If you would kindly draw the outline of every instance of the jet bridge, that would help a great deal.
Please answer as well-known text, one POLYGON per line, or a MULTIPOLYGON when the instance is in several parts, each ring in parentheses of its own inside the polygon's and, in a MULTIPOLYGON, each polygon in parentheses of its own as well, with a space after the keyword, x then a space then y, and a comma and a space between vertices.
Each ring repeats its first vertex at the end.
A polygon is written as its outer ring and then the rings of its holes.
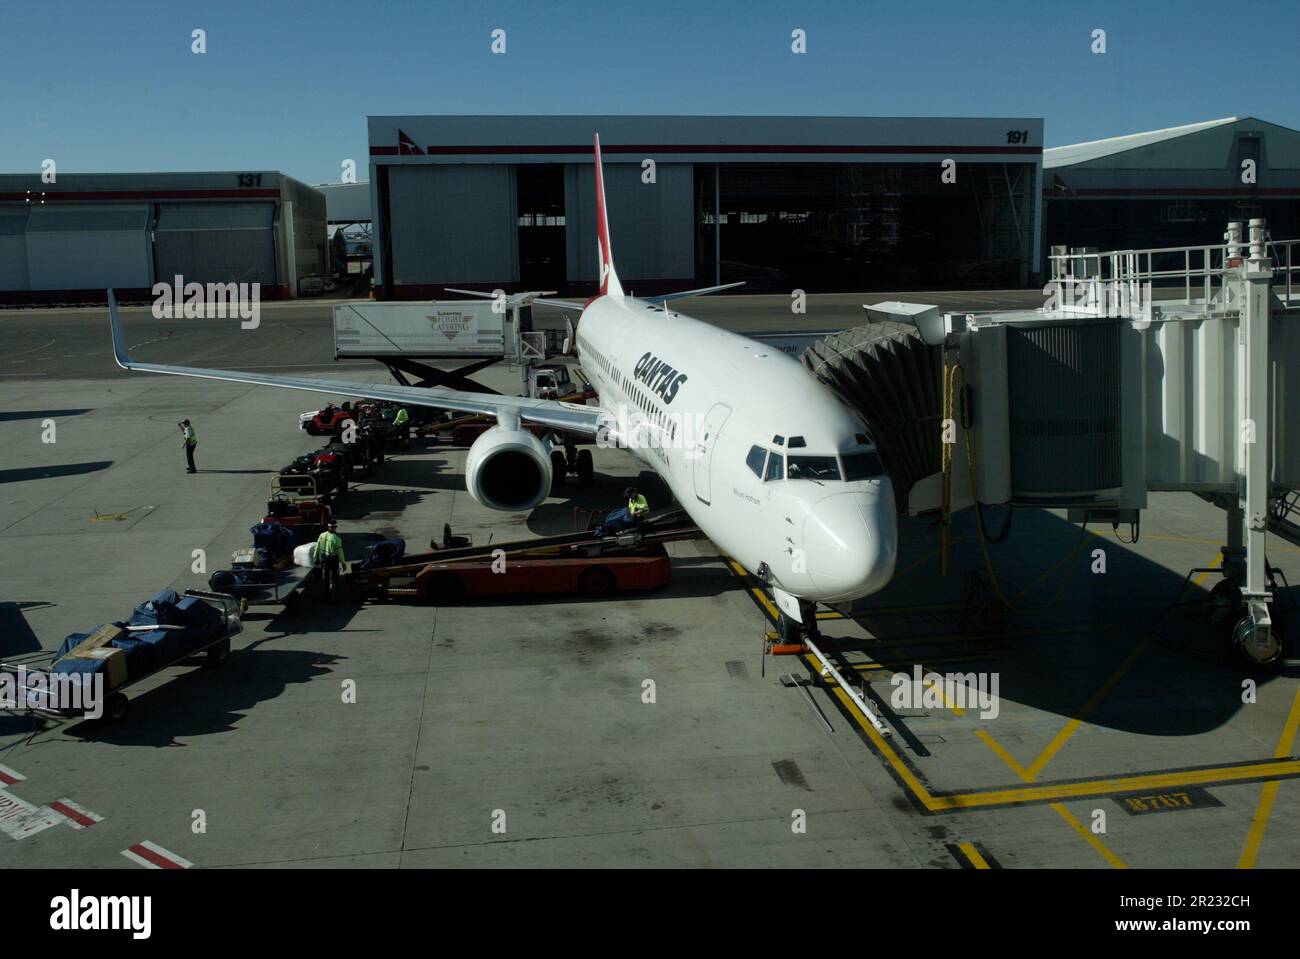
POLYGON ((925 304, 884 303, 866 307, 871 324, 825 340, 805 354, 804 365, 866 416, 904 508, 912 515, 999 504, 1067 509, 1070 520, 1138 524, 1150 491, 1189 490, 1226 508, 1228 527, 1218 596, 1233 605, 1232 640, 1252 661, 1271 661, 1281 649, 1271 612, 1273 573, 1265 561, 1265 538, 1268 531, 1300 543, 1300 241, 1272 242, 1262 220, 1251 220, 1244 234, 1240 223, 1230 223, 1222 244, 1201 247, 1107 252, 1054 249, 1043 309, 989 313, 946 313, 925 304))

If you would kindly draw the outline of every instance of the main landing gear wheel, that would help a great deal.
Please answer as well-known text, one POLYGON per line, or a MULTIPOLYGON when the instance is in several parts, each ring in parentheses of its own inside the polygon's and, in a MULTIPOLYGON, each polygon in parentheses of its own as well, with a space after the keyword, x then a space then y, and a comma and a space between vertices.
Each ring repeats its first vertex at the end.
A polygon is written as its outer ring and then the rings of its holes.
POLYGON ((583 448, 577 452, 576 469, 579 485, 588 486, 592 484, 594 477, 594 465, 591 450, 583 448))
POLYGON ((567 465, 564 453, 558 450, 551 452, 552 480, 552 494, 555 495, 556 491, 564 487, 567 477, 567 465))

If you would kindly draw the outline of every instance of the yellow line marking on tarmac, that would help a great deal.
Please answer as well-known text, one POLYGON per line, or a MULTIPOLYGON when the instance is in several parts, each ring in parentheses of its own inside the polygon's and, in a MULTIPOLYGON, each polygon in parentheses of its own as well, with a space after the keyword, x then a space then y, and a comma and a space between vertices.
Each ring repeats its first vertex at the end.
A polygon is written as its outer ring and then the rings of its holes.
MULTIPOLYGON (((1237 868, 1244 869, 1254 868, 1259 850, 1262 844, 1265 832, 1281 783, 1275 780, 1265 783, 1257 806, 1237 868)), ((1297 690, 1288 718, 1274 753, 1275 758, 1283 758, 1290 755, 1300 726, 1300 690, 1297 690)))
POLYGON ((1112 851, 1094 834, 1074 817, 1065 806, 1059 803, 1052 803, 1051 808, 1057 813, 1114 868, 1121 869, 1128 869, 1127 863, 1112 851))
POLYGON ((971 841, 957 843, 958 847, 976 869, 992 869, 971 841))
POLYGON ((985 730, 978 730, 976 734, 991 750, 1025 781, 1031 781, 1033 777, 1019 763, 1012 755, 985 730))
MULTIPOLYGON (((1129 671, 1137 660, 1150 644, 1151 637, 1148 633, 1120 665, 1084 705, 1051 740, 1048 745, 1028 767, 1028 771, 1036 778, 1046 766, 1082 726, 1085 720, 1104 700, 1129 671)), ((1192 581, 1199 585, 1209 573, 1202 572, 1192 581)), ((1217 567, 1223 558, 1221 553, 1210 565, 1217 567)))
POLYGON ((1129 671, 1134 663, 1148 647, 1150 640, 1149 636, 1143 638, 1120 665, 1084 705, 1053 738, 1049 744, 1027 768, 1032 778, 1036 778, 1057 753, 1076 732, 1081 728, 1086 717, 1097 708, 1129 671))
POLYGON ((910 663, 914 665, 922 665, 923 669, 928 664, 960 662, 965 663, 994 661, 994 656, 982 656, 948 655, 950 656, 918 657, 896 657, 883 662, 857 663, 846 659, 847 666, 859 672, 891 670, 890 671, 907 673, 900 664, 910 663))
MULTIPOLYGON (((1021 766, 990 736, 980 734, 993 751, 1008 764, 1027 785, 980 792, 933 794, 908 762, 893 747, 867 719, 842 687, 829 678, 824 683, 918 805, 931 814, 968 811, 1027 803, 1046 803, 1114 868, 1127 868, 1127 864, 1069 812, 1061 801, 1197 785, 1210 786, 1262 780, 1274 785, 1283 778, 1300 778, 1300 758, 1279 762, 1279 757, 1241 765, 1151 773, 1070 782, 1035 784, 1028 782, 1030 771, 1021 766)), ((1285 755, 1300 723, 1300 709, 1294 707, 1285 736, 1277 751, 1285 755)), ((749 589, 761 605, 775 618, 779 611, 760 589, 749 589)), ((800 658, 819 675, 824 664, 810 652, 800 658)), ((740 565, 727 558, 726 563, 743 578, 748 575, 740 565)), ((1141 645, 1129 657, 1135 659, 1141 645)))
MULTIPOLYGON (((1171 535, 1150 534, 1144 531, 1141 535, 1143 540, 1147 539, 1159 541, 1176 542, 1201 545, 1211 545, 1220 546, 1224 545, 1221 540, 1186 537, 1171 535)), ((1275 541, 1269 547, 1270 552, 1300 552, 1300 548, 1284 543, 1280 544, 1275 541)))
POLYGON ((937 810, 973 809, 1019 802, 1064 800, 1192 785, 1219 785, 1265 778, 1271 779, 1294 778, 1300 776, 1300 759, 1282 763, 1275 760, 1262 760, 1244 765, 1140 774, 1082 781, 1023 786, 985 792, 947 795, 934 798, 937 810))

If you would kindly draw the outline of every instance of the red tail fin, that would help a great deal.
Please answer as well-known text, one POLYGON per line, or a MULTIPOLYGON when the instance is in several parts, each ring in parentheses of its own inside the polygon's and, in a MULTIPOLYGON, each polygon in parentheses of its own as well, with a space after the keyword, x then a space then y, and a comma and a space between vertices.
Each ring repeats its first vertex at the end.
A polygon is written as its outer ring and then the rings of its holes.
POLYGON ((604 295, 623 296, 623 290, 614 267, 608 222, 599 134, 594 136, 594 153, 597 225, 600 250, 600 293, 604 295))

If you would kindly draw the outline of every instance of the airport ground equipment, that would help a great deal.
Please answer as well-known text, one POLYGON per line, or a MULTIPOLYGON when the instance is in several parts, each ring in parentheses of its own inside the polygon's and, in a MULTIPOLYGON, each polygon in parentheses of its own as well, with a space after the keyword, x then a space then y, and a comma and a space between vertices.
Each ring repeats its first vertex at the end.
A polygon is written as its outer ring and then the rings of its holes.
POLYGON ((181 594, 166 589, 136 608, 127 622, 106 624, 88 633, 70 635, 45 666, 26 663, 0 663, 0 671, 22 680, 17 711, 65 721, 84 715, 85 710, 62 708, 49 697, 52 682, 67 682, 66 677, 97 676, 103 677, 103 718, 110 721, 121 720, 128 710, 127 688, 203 653, 209 666, 219 666, 229 658, 231 638, 243 631, 238 601, 226 595, 188 588, 181 594))
MULTIPOLYGON (((441 386, 474 392, 494 392, 471 379, 472 374, 501 361, 522 367, 522 387, 528 396, 534 385, 534 374, 549 357, 564 353, 563 333, 532 328, 532 302, 541 292, 510 293, 497 296, 482 292, 483 300, 437 300, 422 302, 363 302, 336 304, 333 311, 336 358, 368 358, 383 362, 398 383, 405 385, 441 386), (459 368, 447 372, 428 364, 426 360, 470 361, 459 368)), ((551 388, 562 389, 557 381, 551 388)))
POLYGON ((670 563, 662 549, 665 543, 700 537, 700 531, 682 510, 666 509, 650 513, 639 527, 599 538, 590 529, 521 541, 475 545, 444 532, 444 541, 454 544, 422 553, 402 555, 389 566, 366 560, 354 565, 350 575, 351 585, 360 594, 381 598, 414 598, 447 605, 475 595, 514 595, 554 592, 574 592, 599 597, 619 590, 652 589, 666 584, 671 573, 670 563))
POLYGON ((288 616, 296 615, 301 606, 301 593, 305 586, 315 578, 317 571, 312 567, 302 567, 294 563, 295 548, 316 538, 306 535, 306 527, 293 527, 282 523, 278 517, 269 517, 250 528, 254 546, 233 551, 231 568, 216 571, 209 576, 208 586, 214 592, 232 597, 239 601, 241 614, 254 606, 282 606, 288 616))
POLYGON ((317 494, 322 502, 329 502, 336 496, 345 496, 349 488, 348 477, 352 469, 346 459, 338 453, 331 452, 328 448, 321 448, 298 457, 280 471, 281 477, 292 476, 305 476, 314 479, 317 494))
POLYGON ((266 514, 261 522, 278 522, 293 531, 296 543, 310 542, 324 532, 334 514, 327 503, 322 502, 317 490, 316 477, 299 474, 270 477, 270 494, 266 500, 266 514))
POLYGON ((296 616, 301 609, 303 592, 307 585, 319 577, 319 570, 315 567, 303 567, 292 565, 283 568, 269 567, 239 566, 213 573, 209 580, 211 591, 236 600, 241 615, 254 607, 281 607, 287 616, 296 616))
POLYGON ((1273 241, 1259 219, 1229 224, 1222 243, 1197 247, 1103 252, 1054 248, 1043 309, 987 313, 945 313, 935 306, 894 302, 866 305, 869 324, 816 343, 803 357, 805 367, 861 412, 870 427, 902 508, 913 515, 938 512, 945 534, 951 512, 975 506, 985 542, 1004 536, 984 524, 983 506, 1066 508, 1070 520, 1129 524, 1136 533, 1150 491, 1190 491, 1225 508, 1227 533, 1221 573, 1229 584, 1219 595, 1233 599, 1224 637, 1254 663, 1276 660, 1282 648, 1265 557, 1265 534, 1300 535, 1300 324, 1300 241, 1273 241))

